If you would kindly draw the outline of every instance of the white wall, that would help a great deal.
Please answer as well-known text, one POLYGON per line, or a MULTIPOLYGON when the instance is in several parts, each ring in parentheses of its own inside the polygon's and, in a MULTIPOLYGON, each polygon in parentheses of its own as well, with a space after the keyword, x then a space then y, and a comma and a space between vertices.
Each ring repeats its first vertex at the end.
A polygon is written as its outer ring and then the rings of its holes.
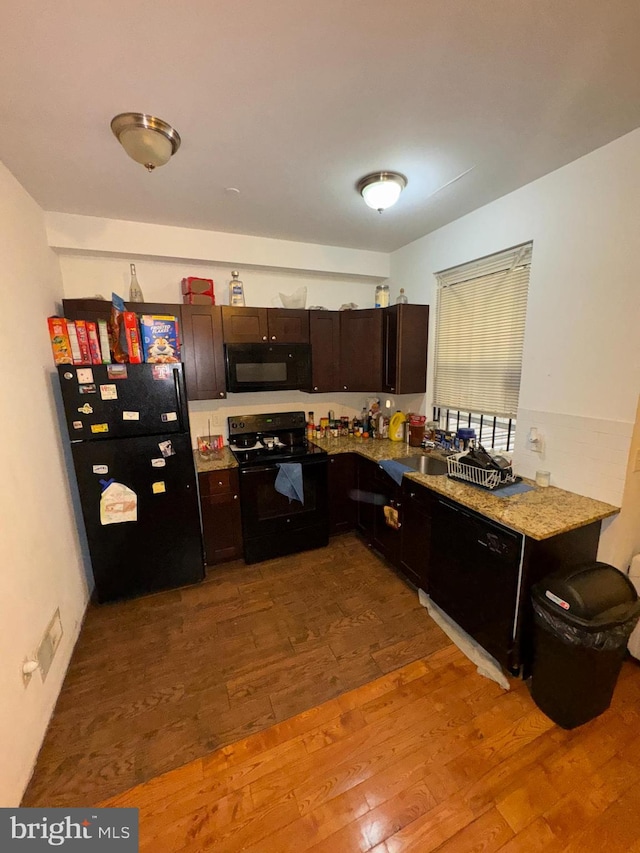
MULTIPOLYGON (((436 303, 435 272, 533 239, 533 250, 515 459, 519 472, 531 477, 537 468, 549 468, 555 485, 620 505, 640 383, 640 289, 638 285, 637 243, 640 230, 640 129, 456 221, 392 254, 390 275, 394 288, 404 286, 411 301, 436 303), (527 427, 539 426, 546 438, 543 458, 524 449, 527 427)), ((431 403, 432 374, 430 370, 427 399, 431 403)))
POLYGON ((57 390, 45 318, 54 313, 62 287, 57 258, 47 245, 43 212, 0 162, 0 268, 2 272, 2 334, 0 338, 0 357, 3 367, 1 404, 3 425, 0 449, 0 505, 2 561, 0 584, 0 807, 17 806, 31 773, 72 652, 88 597, 78 532, 75 523, 57 411, 57 390), (44 685, 38 671, 25 690, 20 674, 24 658, 34 652, 54 612, 59 606, 65 634, 44 685))

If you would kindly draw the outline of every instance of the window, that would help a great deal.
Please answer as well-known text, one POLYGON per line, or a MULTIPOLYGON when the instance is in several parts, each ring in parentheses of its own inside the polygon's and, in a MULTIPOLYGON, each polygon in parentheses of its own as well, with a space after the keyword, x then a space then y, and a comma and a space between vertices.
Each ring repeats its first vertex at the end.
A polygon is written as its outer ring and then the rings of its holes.
POLYGON ((473 262, 437 273, 438 291, 434 392, 434 405, 440 412, 442 425, 447 429, 454 429, 458 426, 474 426, 480 442, 504 449, 511 449, 515 432, 515 420, 518 406, 528 287, 532 248, 530 243, 473 262))

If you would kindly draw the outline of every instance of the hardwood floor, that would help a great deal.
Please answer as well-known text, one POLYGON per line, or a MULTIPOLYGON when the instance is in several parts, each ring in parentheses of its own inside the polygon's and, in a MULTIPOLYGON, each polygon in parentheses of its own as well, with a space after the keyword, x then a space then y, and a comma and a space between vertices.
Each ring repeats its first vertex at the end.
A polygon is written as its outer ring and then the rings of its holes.
POLYGON ((142 853, 303 853, 430 853, 494 853, 624 853, 640 851, 640 667, 626 662, 611 707, 604 715, 569 733, 558 728, 535 707, 524 684, 515 680, 510 693, 481 677, 456 648, 451 646, 307 711, 100 804, 139 807, 142 853))
POLYGON ((333 539, 328 548, 250 566, 238 561, 210 571, 204 584, 114 605, 90 608, 31 781, 23 800, 23 806, 77 806, 90 804, 263 730, 444 647, 450 642, 418 603, 416 593, 353 534, 333 539))

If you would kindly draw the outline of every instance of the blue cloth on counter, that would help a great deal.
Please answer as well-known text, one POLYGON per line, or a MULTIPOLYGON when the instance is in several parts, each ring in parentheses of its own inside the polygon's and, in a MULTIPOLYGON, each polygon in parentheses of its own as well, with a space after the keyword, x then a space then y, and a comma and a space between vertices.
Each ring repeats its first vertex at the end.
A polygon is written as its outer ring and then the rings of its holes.
POLYGON ((410 467, 397 460, 388 459, 379 461, 380 467, 399 485, 401 485, 404 472, 410 472, 415 470, 410 467))
POLYGON ((302 468, 300 463, 276 463, 279 470, 274 484, 276 491, 292 500, 298 500, 304 506, 304 494, 302 468))
POLYGON ((534 489, 535 487, 529 485, 522 482, 501 488, 493 493, 498 497, 509 497, 518 494, 524 493, 534 489))

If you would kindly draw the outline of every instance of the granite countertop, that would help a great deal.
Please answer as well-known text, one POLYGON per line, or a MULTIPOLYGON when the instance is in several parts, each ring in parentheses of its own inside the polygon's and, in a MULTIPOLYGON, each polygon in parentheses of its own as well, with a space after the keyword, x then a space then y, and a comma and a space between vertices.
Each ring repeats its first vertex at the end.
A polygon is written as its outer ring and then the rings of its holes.
POLYGON ((205 459, 198 450, 193 450, 196 470, 198 474, 219 470, 239 467, 228 446, 224 446, 221 450, 215 452, 209 457, 205 459))
MULTIPOLYGON (((554 487, 540 488, 532 481, 524 479, 534 489, 525 493, 506 497, 449 479, 446 475, 431 475, 409 472, 404 476, 442 495, 503 525, 537 540, 543 540, 616 514, 620 508, 600 501, 554 487)), ((331 455, 354 452, 370 460, 396 459, 400 462, 404 458, 421 454, 422 450, 405 444, 388 440, 341 438, 331 438, 313 441, 331 455)), ((229 447, 225 447, 205 460, 198 451, 194 451, 195 466, 198 473, 238 467, 229 447)))
MULTIPOLYGON (((449 479, 446 475, 428 475, 408 471, 405 476, 454 501, 510 528, 537 540, 542 540, 586 525, 613 515, 620 511, 618 507, 584 496, 554 487, 540 488, 532 480, 522 479, 534 489, 522 494, 506 497, 449 479)), ((409 447, 405 443, 386 440, 342 438, 331 438, 314 441, 331 455, 350 452, 355 452, 370 460, 395 459, 401 462, 403 457, 414 456, 424 452, 419 448, 409 447)))

